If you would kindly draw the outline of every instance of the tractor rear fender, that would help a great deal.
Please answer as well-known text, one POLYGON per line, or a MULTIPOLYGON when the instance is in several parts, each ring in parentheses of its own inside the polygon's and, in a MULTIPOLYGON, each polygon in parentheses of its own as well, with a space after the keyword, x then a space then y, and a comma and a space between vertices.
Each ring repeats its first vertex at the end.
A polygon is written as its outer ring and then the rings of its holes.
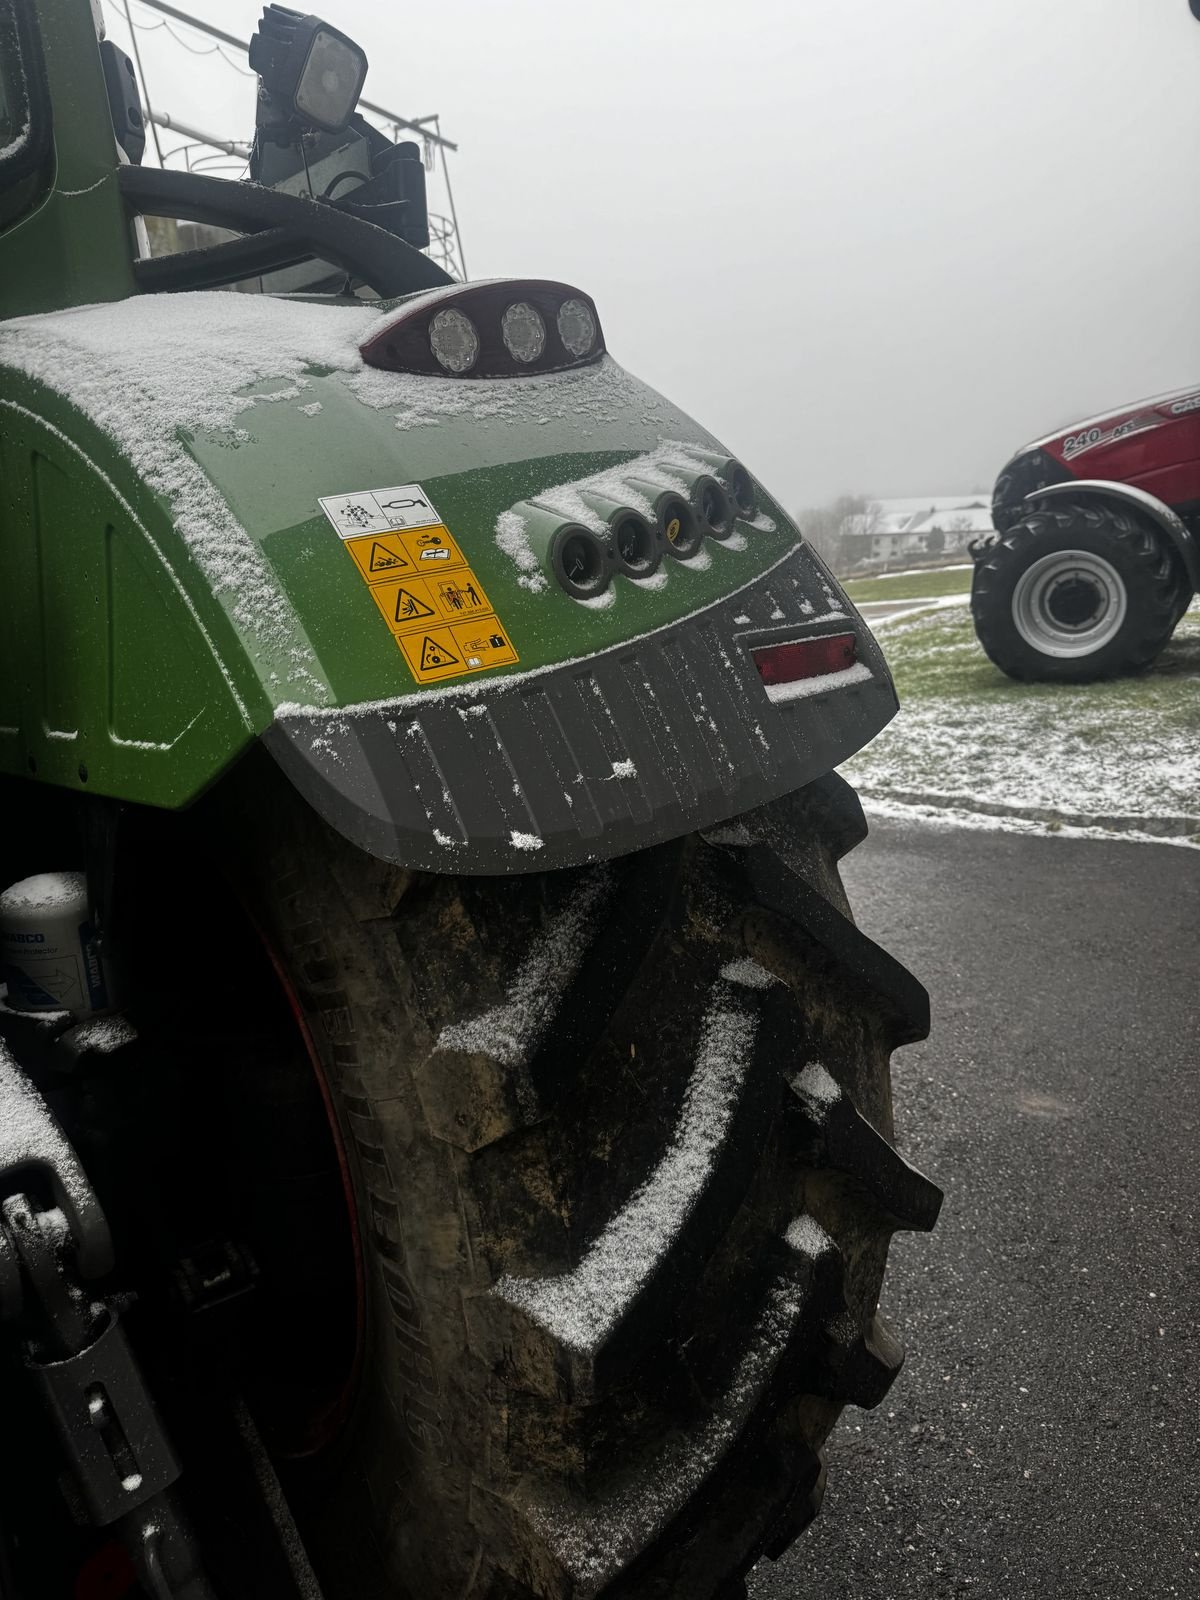
POLYGON ((539 378, 469 383, 367 367, 359 350, 391 308, 199 293, 149 296, 0 324, 0 548, 15 603, 0 632, 0 773, 145 805, 179 809, 202 794, 260 739, 319 814, 366 852, 416 869, 468 873, 539 871, 625 854, 723 821, 813 782, 860 750, 896 711, 885 660, 863 621, 784 511, 714 437, 607 357, 539 378))
POLYGON ((1187 527, 1174 510, 1155 496, 1136 486, 1109 480, 1084 480, 1080 479, 1046 486, 1033 491, 1025 497, 1025 504, 1031 505, 1053 498, 1101 500, 1129 508, 1154 523, 1178 552, 1193 591, 1200 590, 1200 547, 1187 527))

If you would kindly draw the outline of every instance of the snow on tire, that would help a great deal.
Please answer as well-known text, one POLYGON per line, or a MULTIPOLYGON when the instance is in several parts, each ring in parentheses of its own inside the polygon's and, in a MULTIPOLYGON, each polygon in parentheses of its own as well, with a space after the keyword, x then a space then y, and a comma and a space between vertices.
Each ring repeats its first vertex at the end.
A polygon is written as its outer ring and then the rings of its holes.
POLYGON ((822 1446, 844 1403, 877 1404, 904 1354, 876 1309, 889 1238, 896 1228, 932 1228, 942 1196, 891 1148, 889 1051, 927 1031, 927 998, 919 983, 853 926, 836 863, 867 831, 854 793, 835 776, 728 825, 604 865, 503 880, 411 875, 354 851, 284 788, 263 808, 264 770, 252 777, 267 827, 254 839, 232 789, 243 846, 242 887, 289 970, 331 1079, 353 1162, 370 1289, 370 1335, 356 1411, 327 1476, 307 1489, 305 1531, 330 1599, 393 1594, 502 1600, 732 1596, 759 1555, 778 1556, 816 1512, 824 1482, 822 1446))

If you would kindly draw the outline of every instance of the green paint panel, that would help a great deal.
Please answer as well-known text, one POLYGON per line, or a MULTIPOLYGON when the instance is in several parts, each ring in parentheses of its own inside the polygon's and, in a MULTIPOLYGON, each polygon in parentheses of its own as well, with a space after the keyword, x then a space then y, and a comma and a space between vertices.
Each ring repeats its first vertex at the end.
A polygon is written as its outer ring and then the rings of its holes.
POLYGON ((104 538, 80 538, 79 509, 70 474, 38 449, 30 456, 32 531, 37 574, 34 626, 40 673, 37 696, 42 736, 54 746, 77 741, 81 711, 96 700, 97 666, 104 657, 104 538))
MULTIPOLYGON (((575 418, 576 397, 588 394, 593 376, 563 374, 559 415, 544 417, 538 405, 514 407, 490 418, 451 410, 405 427, 395 421, 413 409, 411 380, 396 380, 394 400, 383 404, 389 374, 373 374, 375 405, 365 406, 342 375, 311 373, 301 400, 257 404, 238 418, 247 438, 197 436, 190 450, 259 545, 299 617, 338 704, 409 694, 419 690, 350 555, 317 504, 318 497, 420 482, 479 578, 520 654, 520 665, 486 674, 497 677, 589 654, 668 624, 752 581, 797 542, 799 534, 778 506, 760 491, 760 506, 777 525, 772 533, 739 524, 741 550, 708 538, 699 564, 664 558, 660 588, 617 576, 611 605, 601 609, 574 600, 551 579, 538 594, 519 584, 517 566, 496 544, 496 519, 513 505, 563 484, 623 464, 673 438, 719 452, 720 442, 646 386, 620 373, 621 407, 582 426, 575 418), (316 402, 321 411, 307 416, 299 406, 316 402)), ((435 407, 441 386, 455 380, 426 380, 435 407)), ((503 384, 469 386, 476 392, 503 384)))
MULTIPOLYGON (((201 616, 189 606, 145 524, 81 449, 30 416, 0 401, 0 461, 4 470, 0 562, 6 592, 20 600, 10 605, 0 637, 0 669, 4 685, 0 723, 0 769, 12 775, 32 773, 53 783, 163 806, 184 805, 216 778, 270 716, 260 699, 255 720, 241 711, 201 616)), ((240 665, 235 637, 224 623, 225 648, 231 662, 240 665)), ((158 505, 149 502, 160 538, 172 533, 158 505)), ((88 434, 88 425, 76 418, 75 434, 88 434)))
POLYGON ((37 8, 48 86, 54 113, 53 134, 55 161, 54 184, 31 211, 0 233, 0 316, 8 317, 121 298, 134 292, 131 227, 117 189, 117 157, 102 68, 89 4, 61 0, 37 8))
POLYGON ((172 605, 169 586, 153 580, 140 534, 126 525, 105 529, 108 634, 108 730, 115 746, 152 746, 172 750, 206 714, 206 672, 211 670, 192 619, 178 601, 172 605))

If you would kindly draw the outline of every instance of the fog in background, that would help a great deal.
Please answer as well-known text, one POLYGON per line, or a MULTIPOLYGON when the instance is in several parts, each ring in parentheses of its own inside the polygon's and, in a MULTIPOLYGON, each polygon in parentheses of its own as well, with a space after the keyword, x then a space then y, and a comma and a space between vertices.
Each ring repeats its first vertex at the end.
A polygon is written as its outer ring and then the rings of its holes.
MULTIPOLYGON (((703 420, 793 509, 849 490, 883 496, 982 489, 1018 443, 1089 413, 1200 378, 1200 33, 1185 0, 809 0, 668 4, 660 0, 477 0, 429 5, 313 0, 313 7, 365 45, 371 64, 365 94, 412 118, 439 111, 443 132, 461 145, 450 167, 470 276, 527 275, 565 279, 595 296, 614 357, 703 420)), ((138 35, 155 106, 225 137, 252 137, 254 84, 216 56, 190 55, 161 28, 138 35)), ((247 38, 260 12, 249 0, 174 0, 220 27, 247 38)), ((104 0, 110 37, 128 47, 121 9, 104 0)), ((153 26, 156 15, 132 1, 133 20, 153 26)), ((180 28, 195 50, 206 41, 180 28)))

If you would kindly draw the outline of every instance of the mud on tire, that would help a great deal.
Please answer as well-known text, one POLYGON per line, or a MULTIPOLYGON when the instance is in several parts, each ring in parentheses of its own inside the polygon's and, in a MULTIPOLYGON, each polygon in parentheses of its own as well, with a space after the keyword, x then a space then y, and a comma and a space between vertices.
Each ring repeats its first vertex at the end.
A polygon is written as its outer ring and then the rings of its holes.
POLYGON ((1150 664, 1166 645, 1191 595, 1179 558, 1160 535, 1136 517, 1106 504, 1079 502, 1037 508, 1012 524, 1002 538, 980 553, 973 575, 971 606, 977 636, 987 656, 1005 673, 1018 680, 1089 681, 1139 670, 1150 664), (1088 653, 1061 656, 1031 643, 1016 623, 1017 595, 1021 580, 1035 563, 1058 551, 1092 553, 1110 567, 1124 590, 1125 616, 1114 634, 1088 653))
POLYGON ((762 1553, 777 1557, 815 1514, 825 1479, 821 1448, 843 1404, 876 1405, 899 1369, 903 1350, 876 1307, 891 1232, 932 1227, 942 1196, 892 1150, 888 1053, 928 1028, 925 990, 854 926, 835 864, 867 831, 854 794, 835 776, 724 827, 606 865, 507 880, 411 875, 362 855, 332 833, 268 772, 255 768, 217 802, 240 835, 243 887, 290 972, 332 1081, 355 1172, 369 1286, 369 1342, 354 1420, 318 1482, 293 1481, 318 1567, 330 1597, 690 1597, 740 1593, 739 1578, 762 1553), (247 832, 249 782, 267 826, 247 832))

